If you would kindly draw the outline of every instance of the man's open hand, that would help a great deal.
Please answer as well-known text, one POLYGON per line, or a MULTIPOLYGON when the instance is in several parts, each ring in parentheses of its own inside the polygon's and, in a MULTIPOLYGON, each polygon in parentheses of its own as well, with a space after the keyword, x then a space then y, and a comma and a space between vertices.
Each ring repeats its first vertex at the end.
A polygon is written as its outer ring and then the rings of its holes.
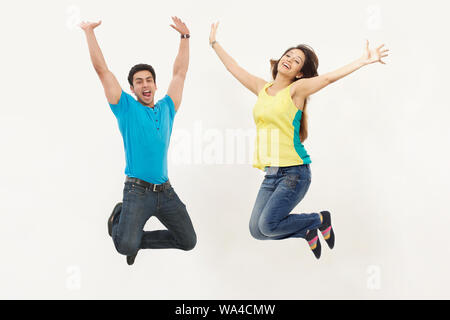
POLYGON ((182 20, 177 17, 172 17, 174 24, 171 24, 170 26, 179 32, 181 35, 190 34, 190 32, 185 23, 181 21, 182 20))

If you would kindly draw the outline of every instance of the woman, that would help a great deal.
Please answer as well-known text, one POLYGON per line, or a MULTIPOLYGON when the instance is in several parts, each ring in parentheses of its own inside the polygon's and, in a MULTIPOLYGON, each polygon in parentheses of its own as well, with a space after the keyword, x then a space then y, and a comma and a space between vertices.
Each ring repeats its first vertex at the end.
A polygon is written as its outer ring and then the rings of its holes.
POLYGON ((318 236, 318 229, 330 248, 334 247, 335 237, 331 222, 331 215, 329 211, 307 214, 290 214, 291 210, 303 199, 311 183, 310 158, 303 145, 308 135, 306 107, 309 96, 366 65, 378 62, 386 64, 380 59, 387 56, 388 49, 382 49, 384 44, 373 50, 369 49, 369 42, 366 41, 364 53, 359 59, 339 69, 319 76, 317 72, 318 59, 312 48, 306 45, 288 48, 279 60, 271 60, 273 82, 268 82, 249 73, 241 67, 226 52, 216 40, 217 23, 211 25, 210 44, 229 72, 247 88, 259 97, 253 110, 253 114, 257 129, 257 133, 254 162, 253 166, 267 172, 257 197, 250 220, 250 232, 253 237, 260 240, 277 240, 291 238, 305 238, 317 259, 321 256, 321 246, 318 236))

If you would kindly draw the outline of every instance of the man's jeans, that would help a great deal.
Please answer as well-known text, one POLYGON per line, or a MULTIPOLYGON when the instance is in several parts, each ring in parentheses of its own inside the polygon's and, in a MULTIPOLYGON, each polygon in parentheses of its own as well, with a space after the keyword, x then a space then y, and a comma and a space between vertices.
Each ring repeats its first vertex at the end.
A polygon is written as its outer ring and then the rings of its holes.
POLYGON ((307 231, 317 229, 321 224, 319 213, 303 214, 289 214, 304 197, 311 183, 311 172, 309 163, 303 165, 287 167, 266 167, 266 174, 257 197, 250 220, 250 232, 253 237, 259 240, 277 240, 289 238, 305 238, 307 231))
POLYGON ((188 251, 194 248, 196 244, 196 235, 185 205, 179 198, 175 192, 172 186, 160 192, 156 192, 134 183, 129 182, 125 182, 123 194, 122 212, 115 218, 112 229, 112 235, 115 246, 118 252, 124 255, 130 256, 136 254, 139 249, 161 249, 174 248, 188 251), (144 231, 143 229, 148 219, 153 216, 157 217, 168 230, 148 231, 144 231))

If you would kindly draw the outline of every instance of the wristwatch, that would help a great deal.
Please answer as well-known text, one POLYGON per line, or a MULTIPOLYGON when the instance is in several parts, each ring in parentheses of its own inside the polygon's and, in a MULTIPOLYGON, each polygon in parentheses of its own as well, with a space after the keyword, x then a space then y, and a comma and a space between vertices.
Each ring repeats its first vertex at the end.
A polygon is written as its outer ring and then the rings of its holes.
POLYGON ((181 35, 181 37, 182 39, 186 38, 190 38, 190 34, 185 34, 181 35))

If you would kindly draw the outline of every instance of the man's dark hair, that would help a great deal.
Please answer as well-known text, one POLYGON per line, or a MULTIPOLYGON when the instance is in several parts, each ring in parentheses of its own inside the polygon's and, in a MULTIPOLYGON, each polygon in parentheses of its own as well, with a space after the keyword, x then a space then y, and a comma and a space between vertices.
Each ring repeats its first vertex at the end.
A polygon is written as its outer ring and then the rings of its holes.
POLYGON ((154 70, 153 67, 147 64, 139 64, 132 67, 132 68, 129 73, 128 80, 130 86, 133 86, 133 78, 134 74, 140 71, 147 70, 152 74, 155 84, 156 82, 156 75, 154 70))

